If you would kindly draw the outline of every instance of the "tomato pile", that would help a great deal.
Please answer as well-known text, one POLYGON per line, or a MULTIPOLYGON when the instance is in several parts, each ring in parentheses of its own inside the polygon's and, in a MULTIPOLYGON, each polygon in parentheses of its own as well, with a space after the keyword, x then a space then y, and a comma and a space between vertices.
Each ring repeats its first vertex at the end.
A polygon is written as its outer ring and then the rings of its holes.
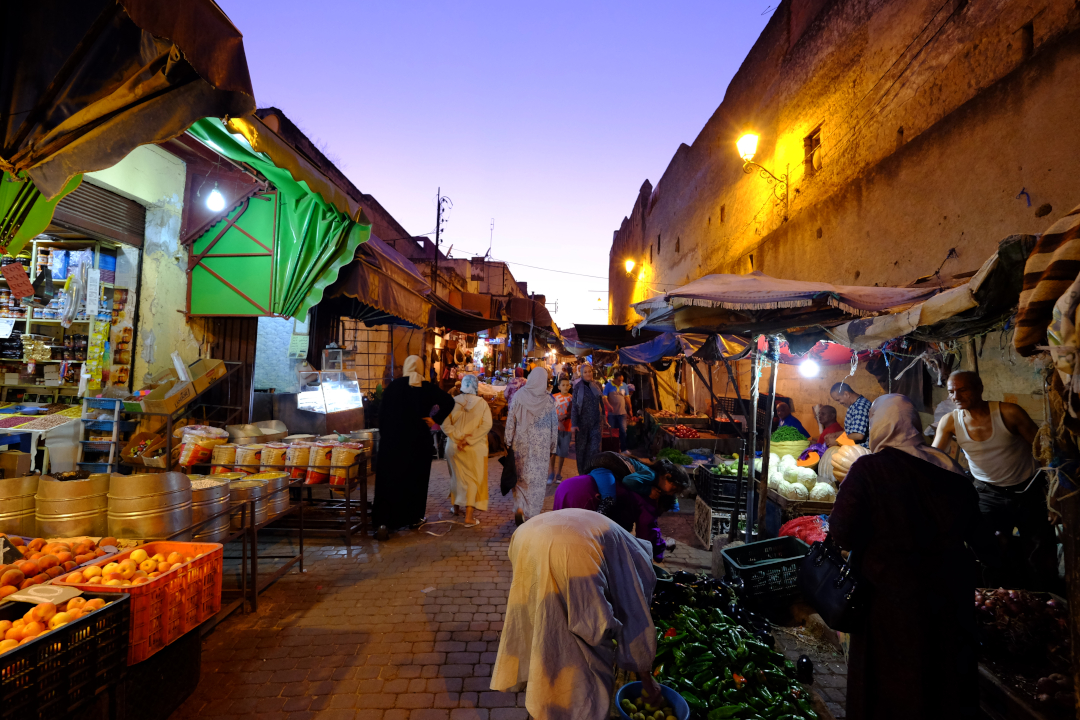
POLYGON ((679 438, 699 438, 700 436, 698 431, 690 427, 680 424, 679 424, 667 429, 669 432, 679 438))

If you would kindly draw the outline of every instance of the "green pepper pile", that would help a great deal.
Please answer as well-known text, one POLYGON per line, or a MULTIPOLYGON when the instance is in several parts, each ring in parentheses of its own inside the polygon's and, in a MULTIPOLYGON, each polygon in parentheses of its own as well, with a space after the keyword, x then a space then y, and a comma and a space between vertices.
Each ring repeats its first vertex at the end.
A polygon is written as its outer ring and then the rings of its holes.
POLYGON ((795 665, 718 609, 685 607, 672 618, 671 627, 658 628, 658 645, 654 674, 658 682, 678 691, 690 706, 692 718, 699 720, 817 720, 818 716, 812 707, 808 693, 795 679, 795 665))
POLYGON ((777 429, 771 436, 771 442, 799 442, 807 440, 807 437, 800 432, 796 428, 789 426, 784 426, 777 429))

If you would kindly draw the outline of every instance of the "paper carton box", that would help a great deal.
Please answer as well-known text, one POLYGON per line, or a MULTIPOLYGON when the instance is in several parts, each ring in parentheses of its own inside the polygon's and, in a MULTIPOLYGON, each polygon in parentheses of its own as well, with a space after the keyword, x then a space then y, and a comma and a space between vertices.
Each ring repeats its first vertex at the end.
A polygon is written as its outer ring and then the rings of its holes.
POLYGON ((3 473, 3 478, 8 478, 21 477, 29 474, 31 467, 31 458, 30 454, 15 450, 11 451, 0 452, 0 469, 3 473))
POLYGON ((225 375, 227 369, 223 361, 215 359, 202 359, 189 366, 189 370, 196 393, 202 393, 215 381, 225 375))
POLYGON ((171 413, 191 401, 197 394, 192 383, 180 383, 176 381, 170 381, 156 388, 148 395, 144 397, 141 404, 144 412, 159 413, 171 413))

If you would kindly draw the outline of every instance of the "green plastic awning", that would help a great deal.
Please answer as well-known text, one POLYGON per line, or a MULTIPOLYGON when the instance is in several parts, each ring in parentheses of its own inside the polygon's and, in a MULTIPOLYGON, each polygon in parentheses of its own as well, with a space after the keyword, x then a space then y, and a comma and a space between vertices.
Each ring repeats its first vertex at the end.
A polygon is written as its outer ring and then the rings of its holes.
POLYGON ((371 224, 356 221, 286 169, 278 166, 267 154, 255 151, 244 137, 231 133, 218 119, 208 118, 197 121, 189 131, 194 137, 228 159, 251 166, 270 181, 277 192, 253 196, 229 212, 225 218, 196 240, 192 247, 189 312, 196 315, 272 315, 304 318, 310 308, 321 300, 325 288, 337 278, 340 268, 353 260, 357 247, 370 237, 371 224), (263 282, 270 294, 264 292, 263 282))
POLYGON ((51 221, 57 204, 68 194, 77 188, 81 183, 83 175, 79 174, 70 179, 57 195, 47 200, 23 170, 15 177, 4 171, 0 180, 0 253, 6 252, 12 255, 18 254, 32 238, 44 231, 51 221))

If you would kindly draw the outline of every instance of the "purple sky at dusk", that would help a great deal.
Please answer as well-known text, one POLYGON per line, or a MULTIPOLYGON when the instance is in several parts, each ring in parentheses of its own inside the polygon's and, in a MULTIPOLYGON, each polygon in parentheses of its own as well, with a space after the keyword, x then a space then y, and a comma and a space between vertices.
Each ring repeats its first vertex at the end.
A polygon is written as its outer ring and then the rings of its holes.
POLYGON ((279 107, 310 136, 362 191, 373 194, 413 235, 435 228, 435 197, 438 186, 454 203, 443 242, 456 258, 486 253, 492 217, 495 221, 493 258, 597 276, 589 279, 510 264, 516 278, 528 282, 529 290, 545 294, 558 324, 606 323, 606 279, 611 238, 646 178, 656 183, 681 141, 690 144, 722 99, 726 86, 770 17, 771 4, 760 0, 723 0, 665 3, 297 2, 293 0, 217 0, 242 32, 258 105, 279 107))

